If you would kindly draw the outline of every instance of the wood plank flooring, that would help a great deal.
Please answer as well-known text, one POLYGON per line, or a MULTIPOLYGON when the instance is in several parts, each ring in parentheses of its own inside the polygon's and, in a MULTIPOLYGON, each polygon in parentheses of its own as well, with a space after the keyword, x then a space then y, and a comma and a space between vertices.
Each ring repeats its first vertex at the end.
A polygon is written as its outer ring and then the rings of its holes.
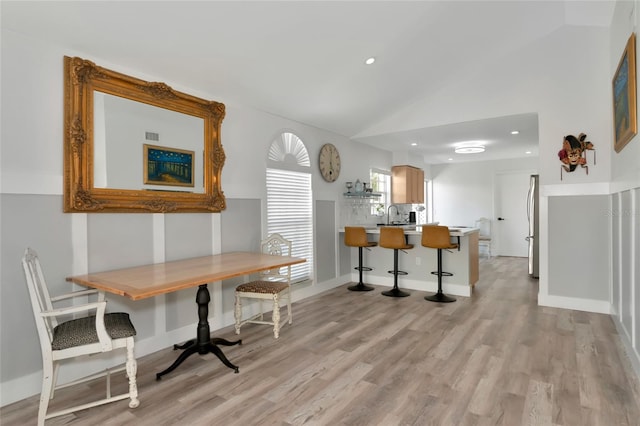
MULTIPOLYGON (((138 378, 141 406, 129 410, 126 400, 49 420, 46 425, 329 425, 528 425, 603 426, 640 424, 640 389, 623 350, 610 316, 536 306, 537 282, 526 277, 526 259, 501 257, 482 262, 480 279, 471 298, 459 297, 456 303, 440 305, 423 300, 424 292, 411 291, 411 297, 396 299, 381 296, 382 287, 367 293, 350 292, 344 286, 293 305, 294 324, 284 326, 276 342, 268 325, 246 325, 242 331, 243 345, 223 349, 229 359, 240 367, 239 375, 221 364, 213 355, 193 356, 158 383, 154 375, 175 360, 177 353, 169 348, 139 359, 138 378)), ((2 425, 35 425, 39 397, 35 396, 2 408, 0 415, 2 425)), ((94 386, 58 392, 52 405, 58 406, 70 399, 78 400, 94 392, 94 386)), ((232 326, 215 332, 216 336, 236 339, 232 326)))

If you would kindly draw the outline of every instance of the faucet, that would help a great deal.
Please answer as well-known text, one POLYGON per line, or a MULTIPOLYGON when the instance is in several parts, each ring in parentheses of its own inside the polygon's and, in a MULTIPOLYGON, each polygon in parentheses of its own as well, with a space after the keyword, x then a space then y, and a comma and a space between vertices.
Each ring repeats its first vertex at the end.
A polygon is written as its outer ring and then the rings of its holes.
POLYGON ((393 207, 395 207, 396 213, 397 216, 399 213, 398 208, 396 204, 392 204, 388 207, 387 214, 387 225, 391 224, 392 223, 390 219, 391 219, 390 214, 390 209, 393 207))

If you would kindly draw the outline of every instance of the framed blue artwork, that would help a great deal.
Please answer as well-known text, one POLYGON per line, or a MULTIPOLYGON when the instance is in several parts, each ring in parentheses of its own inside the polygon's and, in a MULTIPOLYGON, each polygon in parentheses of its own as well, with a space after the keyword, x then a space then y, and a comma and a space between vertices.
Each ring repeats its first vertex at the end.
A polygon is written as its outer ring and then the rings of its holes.
POLYGON ((194 170, 194 151, 144 144, 144 151, 143 156, 144 184, 194 187, 193 168, 194 170))
POLYGON ((627 43, 612 82, 613 94, 614 132, 614 148, 616 152, 620 152, 624 147, 637 133, 636 96, 636 53, 635 33, 632 33, 627 43))

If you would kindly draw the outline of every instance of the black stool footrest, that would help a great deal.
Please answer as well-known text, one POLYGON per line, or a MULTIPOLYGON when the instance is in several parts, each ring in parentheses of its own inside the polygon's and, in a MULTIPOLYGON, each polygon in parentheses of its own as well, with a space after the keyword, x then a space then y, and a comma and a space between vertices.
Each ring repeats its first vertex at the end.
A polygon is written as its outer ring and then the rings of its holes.
MULTIPOLYGON (((443 276, 447 276, 448 277, 453 276, 453 274, 449 272, 444 272, 444 271, 440 273, 442 277, 443 276)), ((431 274, 434 275, 439 275, 439 272, 437 271, 432 271, 431 274)))
POLYGON ((373 269, 369 267, 356 267, 353 269, 360 271, 372 271, 373 269))
POLYGON ((404 275, 408 275, 408 272, 404 271, 400 271, 388 270, 390 271, 386 271, 390 274, 404 275))

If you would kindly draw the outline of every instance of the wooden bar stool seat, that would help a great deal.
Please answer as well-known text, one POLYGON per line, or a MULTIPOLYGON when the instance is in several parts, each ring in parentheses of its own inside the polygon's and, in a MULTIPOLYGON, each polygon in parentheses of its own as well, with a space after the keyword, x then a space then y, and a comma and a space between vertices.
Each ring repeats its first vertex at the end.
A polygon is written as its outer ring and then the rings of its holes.
POLYGON ((442 276, 450 277, 454 274, 442 271, 442 250, 449 250, 458 248, 457 244, 451 242, 449 228, 446 226, 440 226, 428 225, 422 227, 421 245, 428 248, 437 249, 437 270, 430 273, 438 276, 438 290, 436 294, 424 296, 426 300, 436 302, 448 303, 456 301, 456 299, 443 293, 442 288, 442 276))
POLYGON ((345 227, 345 238, 344 236, 345 245, 358 248, 359 261, 358 266, 353 269, 359 270, 359 280, 358 284, 350 286, 347 288, 352 291, 372 291, 374 288, 363 283, 363 271, 371 271, 372 268, 363 266, 363 247, 368 249, 371 247, 378 246, 376 242, 368 241, 365 229, 364 227, 345 227))
POLYGON ((382 292, 383 295, 391 297, 406 297, 410 295, 410 293, 403 291, 398 288, 398 275, 407 275, 407 272, 398 270, 398 251, 403 250, 412 249, 414 244, 408 244, 403 229, 399 227, 382 227, 380 230, 380 236, 379 245, 384 248, 393 249, 394 251, 394 269, 387 272, 394 275, 394 285, 392 289, 387 291, 382 292))

